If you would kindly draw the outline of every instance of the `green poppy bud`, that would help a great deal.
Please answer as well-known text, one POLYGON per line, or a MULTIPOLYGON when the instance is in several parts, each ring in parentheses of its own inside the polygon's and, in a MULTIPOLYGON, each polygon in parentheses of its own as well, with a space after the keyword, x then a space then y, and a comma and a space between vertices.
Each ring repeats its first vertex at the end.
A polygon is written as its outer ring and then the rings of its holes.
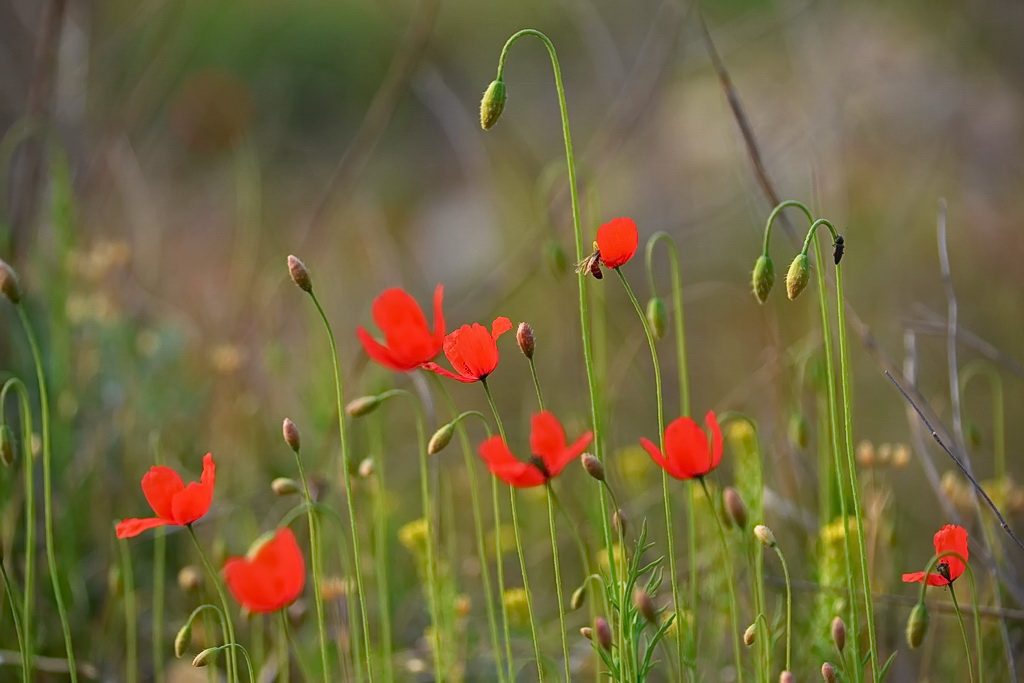
POLYGON ((446 447, 450 442, 453 436, 455 428, 455 423, 447 423, 436 431, 429 441, 428 446, 428 455, 435 455, 446 447))
POLYGON ((22 297, 22 291, 19 279, 17 275, 11 266, 2 260, 0 260, 0 292, 14 304, 18 304, 22 297))
POLYGON ((374 411, 380 404, 382 399, 377 395, 371 396, 363 396, 355 399, 346 406, 345 411, 350 417, 362 417, 374 411))
POLYGON ((174 642, 174 649, 175 657, 180 659, 188 648, 191 642, 192 628, 192 623, 190 619, 181 628, 176 635, 174 642))
POLYGON ((500 117, 503 111, 507 97, 506 87, 502 80, 496 79, 490 83, 482 98, 480 105, 480 122, 483 129, 488 130, 495 124, 500 117))
POLYGON ((570 609, 573 611, 578 610, 584 603, 586 595, 586 584, 584 584, 576 588, 571 597, 570 604, 570 609))
POLYGON ((219 648, 215 647, 205 649, 198 654, 197 654, 192 663, 193 667, 200 668, 205 667, 212 663, 216 658, 219 648))
POLYGON ((906 636, 907 642, 910 648, 915 649, 920 646, 927 631, 929 623, 929 613, 924 603, 920 602, 913 609, 908 620, 906 630, 906 636))
POLYGON ((795 300, 807 285, 809 280, 809 259, 806 253, 801 252, 795 257, 790 266, 786 278, 786 283, 787 295, 790 300, 795 300))
POLYGON ((774 284, 775 276, 774 265, 769 255, 765 253, 760 256, 755 263, 752 275, 752 284, 753 292, 758 301, 763 304, 766 300, 774 284))
POLYGON ((649 300, 646 311, 647 320, 655 339, 660 340, 665 336, 667 315, 667 311, 664 301, 659 297, 655 295, 649 300))

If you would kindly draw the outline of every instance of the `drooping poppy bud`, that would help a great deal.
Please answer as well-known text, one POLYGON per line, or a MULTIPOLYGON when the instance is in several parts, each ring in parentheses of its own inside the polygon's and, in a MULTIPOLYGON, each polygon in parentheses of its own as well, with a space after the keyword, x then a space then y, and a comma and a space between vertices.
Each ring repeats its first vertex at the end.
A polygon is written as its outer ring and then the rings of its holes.
POLYGON ((507 89, 502 79, 496 79, 490 83, 481 100, 480 107, 480 122, 483 129, 488 130, 493 127, 500 117, 503 111, 507 98, 507 89))
POLYGON ((744 632, 743 637, 743 641, 745 645, 749 647, 753 645, 756 640, 756 624, 750 624, 744 632))
POLYGON ((191 642, 192 628, 192 622, 191 619, 183 625, 176 635, 174 642, 174 651, 175 657, 180 659, 184 654, 188 648, 191 642))
POLYGON ((198 668, 206 667, 215 661, 219 648, 215 647, 211 647, 205 649, 198 654, 197 654, 192 663, 193 667, 198 668))
POLYGON ((7 424, 2 424, 0 427, 0 461, 5 466, 10 467, 15 462, 16 456, 16 450, 13 432, 7 424))
POLYGON ((577 610, 583 605, 586 595, 586 584, 583 584, 574 590, 570 600, 570 609, 573 611, 577 610))
POLYGON ((357 398, 348 403, 345 408, 345 412, 351 417, 362 417, 374 411, 381 404, 381 399, 379 395, 370 395, 357 398))
POLYGON ((753 292, 757 300, 763 304, 766 300, 774 284, 775 278, 774 266, 772 260, 768 254, 762 254, 755 263, 752 274, 752 286, 753 292))
POLYGON ((278 477, 273 480, 271 484, 272 491, 279 496, 283 496, 295 494, 299 492, 299 485, 295 480, 285 477, 278 477))
POLYGON ((455 423, 447 423, 438 429, 433 435, 429 441, 427 451, 429 455, 435 455, 446 447, 450 442, 453 436, 455 429, 455 423))
POLYGON ((22 297, 22 290, 18 276, 11 266, 4 261, 0 259, 0 292, 14 304, 18 304, 22 297))
POLYGON ((593 628, 585 626, 580 628, 581 635, 591 641, 593 637, 593 628))
POLYGON ((666 330, 667 311, 664 301, 656 295, 649 300, 646 311, 646 317, 653 335, 656 340, 660 340, 664 338, 666 330))
POLYGON ((516 337, 518 346, 524 355, 529 359, 533 358, 535 350, 535 335, 532 326, 525 322, 521 322, 518 327, 516 337))
POLYGON ((913 609, 908 620, 906 630, 906 639, 910 648, 915 649, 920 646, 927 631, 930 617, 926 606, 923 602, 919 602, 913 609))
POLYGON ((809 281, 809 259, 806 253, 800 252, 794 259, 791 264, 787 273, 786 280, 787 295, 790 300, 795 300, 807 285, 809 281))
POLYGON ((308 269, 302 261, 293 255, 289 255, 287 260, 289 272, 292 279, 299 288, 308 293, 312 293, 312 284, 310 275, 308 269))
POLYGON ((788 436, 791 444, 802 449, 807 448, 809 443, 809 425, 807 420, 801 411, 796 410, 791 413, 788 426, 788 436))

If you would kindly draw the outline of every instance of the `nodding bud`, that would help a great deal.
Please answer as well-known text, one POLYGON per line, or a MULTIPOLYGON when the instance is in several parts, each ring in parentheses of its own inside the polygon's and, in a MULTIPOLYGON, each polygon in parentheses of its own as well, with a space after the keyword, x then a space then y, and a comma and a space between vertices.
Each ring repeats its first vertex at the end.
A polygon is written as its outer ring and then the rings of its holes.
POLYGON ((174 642, 174 651, 175 657, 180 659, 184 654, 191 642, 192 628, 192 623, 190 619, 181 628, 176 635, 174 642))
POLYGON ((790 266, 786 276, 786 283, 787 295, 790 300, 795 300, 807 285, 809 280, 809 259, 806 253, 801 252, 795 257, 790 266))
POLYGON ((182 591, 186 593, 192 593, 199 589, 202 579, 202 575, 198 568, 193 565, 186 565, 178 572, 177 579, 178 584, 182 591))
POLYGON ((497 122, 503 111, 507 98, 506 86, 500 78, 491 82, 484 94, 481 100, 480 107, 480 122, 483 129, 488 131, 497 122))
POLYGON ((355 399, 348 403, 344 411, 351 417, 359 417, 364 416, 374 411, 381 404, 381 399, 379 395, 373 395, 371 396, 363 396, 355 399))
POLYGON ((723 503, 730 519, 739 529, 745 530, 748 520, 747 510, 744 503, 738 491, 734 488, 730 486, 724 489, 723 494, 723 503))
POLYGON ((358 472, 361 477, 366 478, 373 476, 375 469, 375 463, 373 457, 367 457, 361 461, 358 468, 358 472))
POLYGON ((657 611, 650 595, 640 587, 635 587, 633 594, 633 602, 641 616, 648 622, 653 624, 657 622, 657 611))
POLYGON ((612 644, 612 633, 610 624, 604 617, 598 616, 595 620, 593 630, 596 641, 603 649, 610 651, 612 644))
POLYGON ((928 628, 930 617, 926 606, 923 602, 919 602, 913 609, 908 620, 906 630, 906 639, 910 648, 915 649, 921 645, 928 628))
POLYGON ((806 448, 809 444, 809 424, 802 412, 798 411, 791 412, 788 428, 788 436, 791 444, 802 449, 806 448))
POLYGON ((755 263, 752 275, 752 286, 753 292, 757 300, 762 304, 766 301, 775 281, 775 272, 773 263, 769 255, 765 253, 760 256, 755 263))
POLYGON ((272 480, 271 487, 274 493, 279 496, 285 496, 298 493, 300 489, 298 483, 293 479, 285 477, 279 477, 272 480))
POLYGON ((0 426, 0 461, 5 466, 9 467, 15 462, 16 456, 16 450, 13 432, 6 423, 0 426))
POLYGON ((602 463, 593 455, 589 453, 585 453, 580 456, 581 463, 583 467, 590 476, 599 481, 605 481, 605 471, 602 463))
POLYGON ((795 683, 795 676, 791 671, 785 670, 780 673, 779 679, 779 683, 795 683))
POLYGON ((582 636, 592 641, 593 635, 593 628, 584 626, 580 628, 580 632, 582 636))
POLYGON ((195 656, 192 662, 193 667, 200 668, 205 667, 212 663, 215 660, 217 652, 219 648, 215 647, 205 649, 195 656))
POLYGON ((446 447, 450 442, 453 436, 455 428, 455 423, 451 422, 444 425, 435 432, 429 441, 427 451, 429 455, 435 455, 446 447))
POLYGON ((623 510, 620 507, 613 515, 612 519, 613 525, 616 531, 624 536, 627 528, 628 520, 623 510))
POLYGON ((18 304, 22 297, 22 290, 18 276, 11 266, 4 261, 0 259, 0 292, 14 304, 18 304))
POLYGON ((573 611, 578 610, 584 603, 586 595, 586 584, 584 584, 576 588, 571 597, 570 602, 570 609, 573 611))
POLYGON ((837 679, 837 675, 835 667, 829 662, 826 661, 822 663, 821 672, 823 679, 828 683, 834 683, 837 679))
POLYGON ((523 354, 529 359, 533 359, 535 348, 535 336, 533 328, 527 322, 521 322, 518 327, 516 337, 518 345, 523 354))
POLYGON ((656 295, 648 301, 646 312, 646 317, 653 335, 656 340, 660 340, 665 337, 667 312, 664 301, 656 295))
POLYGON ((771 529, 764 525, 757 525, 754 529, 754 534, 760 542, 762 542, 766 547, 773 548, 777 545, 776 539, 771 529))
POLYGON ((831 626, 831 635, 834 643, 838 651, 842 653, 846 644, 847 630, 844 621, 840 616, 836 616, 832 621, 831 626))
POLYGON ((745 645, 749 647, 753 645, 756 639, 756 623, 748 626, 744 632, 743 637, 743 641, 745 645))
POLYGON ((312 293, 312 284, 310 274, 304 263, 299 259, 293 255, 289 255, 287 260, 289 272, 292 279, 299 288, 308 293, 312 293))
POLYGON ((299 431, 295 424, 289 419, 285 417, 282 428, 283 436, 286 443, 294 452, 299 452, 301 443, 299 431))

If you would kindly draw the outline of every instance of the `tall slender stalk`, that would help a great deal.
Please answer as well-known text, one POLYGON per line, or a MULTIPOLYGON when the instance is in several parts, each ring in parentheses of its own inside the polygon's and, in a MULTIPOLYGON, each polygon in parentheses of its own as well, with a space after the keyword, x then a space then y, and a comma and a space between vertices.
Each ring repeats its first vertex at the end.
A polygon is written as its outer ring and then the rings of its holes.
MULTIPOLYGON (((390 567, 388 553, 385 471, 384 458, 380 457, 374 471, 373 511, 374 517, 374 560, 376 564, 378 610, 380 614, 380 630, 384 680, 394 680, 393 662, 393 643, 391 617, 391 600, 388 575, 390 567)), ((369 430, 370 452, 383 454, 384 450, 383 436, 379 424, 369 430)))
POLYGON ((16 591, 2 560, 0 560, 0 573, 3 581, 4 591, 7 595, 10 606, 18 643, 21 654, 22 681, 26 682, 30 681, 31 655, 28 649, 24 629, 22 625, 22 616, 14 597, 16 591))
MULTIPOLYGON (((737 681, 744 681, 740 645, 742 638, 739 626, 738 606, 734 584, 735 578, 732 571, 727 571, 727 585, 732 631, 733 650, 737 681)), ((723 523, 710 491, 704 477, 697 477, 699 481, 709 505, 711 516, 715 519, 722 552, 723 566, 730 569, 732 565, 723 523)))
MULTIPOLYGON (((223 634, 227 644, 236 643, 235 631, 228 601, 219 575, 213 566, 197 537, 192 524, 187 524, 186 527, 214 587, 217 593, 221 606, 223 634)), ((233 647, 229 653, 227 669, 228 680, 238 680, 238 669, 237 656, 233 647)))
POLYGON ((561 577, 553 498, 550 482, 546 485, 548 517, 553 559, 553 563, 560 630, 560 634, 564 660, 564 666, 566 681, 571 681, 570 656, 565 619, 565 608, 561 577))

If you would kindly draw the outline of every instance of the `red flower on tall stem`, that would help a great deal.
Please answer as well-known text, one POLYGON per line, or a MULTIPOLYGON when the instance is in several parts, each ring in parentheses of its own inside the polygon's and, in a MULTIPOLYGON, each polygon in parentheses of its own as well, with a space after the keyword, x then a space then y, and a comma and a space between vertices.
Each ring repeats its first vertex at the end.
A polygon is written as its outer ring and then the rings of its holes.
POLYGON ((620 217, 603 224, 598 230, 596 240, 600 254, 601 263, 608 268, 617 268, 623 265, 633 257, 638 247, 638 232, 635 222, 630 218, 620 217))
POLYGON ((305 584, 305 562, 293 532, 287 527, 281 527, 273 536, 259 540, 245 557, 236 557, 228 559, 223 568, 225 581, 234 598, 251 613, 262 613, 271 612, 284 608, 296 600, 302 592, 305 584))
POLYGON ((370 358, 387 368, 400 372, 410 371, 433 359, 441 349, 445 333, 445 322, 442 309, 443 295, 443 285, 438 283, 434 295, 434 330, 430 331, 423 311, 412 296, 400 288, 390 288, 381 293, 373 302, 372 315, 379 328, 383 331, 386 345, 379 344, 361 325, 356 332, 357 336, 370 358))
POLYGON ((497 367, 499 355, 496 343, 500 336, 513 328, 508 317, 499 317, 494 320, 491 331, 481 324, 465 325, 444 337, 443 348, 445 355, 458 374, 443 368, 434 362, 424 363, 422 367, 443 376, 465 383, 470 383, 483 380, 497 367))
POLYGON ((580 456, 593 438, 593 433, 588 431, 573 443, 567 445, 565 431, 555 416, 546 410, 532 415, 530 445, 533 456, 530 461, 524 462, 517 459, 500 436, 492 436, 479 446, 480 455, 492 473, 503 481, 513 486, 522 488, 538 486, 547 482, 558 475, 570 461, 580 456))
POLYGON ((146 530, 165 525, 186 525, 196 521, 205 515, 211 506, 215 480, 215 464, 209 452, 203 459, 203 469, 200 482, 192 482, 186 486, 177 472, 167 466, 154 466, 142 477, 141 484, 144 495, 157 516, 150 518, 131 518, 123 520, 116 525, 116 536, 121 539, 134 537, 146 530))
MULTIPOLYGON (((934 534, 933 541, 936 555, 949 551, 954 551, 962 555, 965 561, 968 557, 968 533, 963 527, 956 525, 946 525, 934 534)), ((965 564, 960 558, 954 555, 941 558, 938 562, 938 573, 927 573, 927 585, 944 586, 952 584, 965 570, 965 564)), ((922 582, 926 581, 925 572, 914 572, 902 574, 902 582, 922 582)))
POLYGON ((663 454, 657 445, 645 438, 641 438, 641 444, 655 462, 674 478, 684 480, 705 476, 720 465, 723 449, 722 434, 716 417, 713 411, 708 411, 704 420, 711 438, 690 417, 681 417, 670 423, 665 432, 665 453, 663 454))

